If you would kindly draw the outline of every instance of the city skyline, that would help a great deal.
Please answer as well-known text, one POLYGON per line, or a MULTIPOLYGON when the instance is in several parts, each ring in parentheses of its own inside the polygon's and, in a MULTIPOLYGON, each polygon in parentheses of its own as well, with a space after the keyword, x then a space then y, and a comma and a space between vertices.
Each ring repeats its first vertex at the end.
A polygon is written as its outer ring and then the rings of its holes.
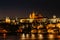
MULTIPOLYGON (((53 16, 56 16, 56 18, 60 18, 60 17, 57 16, 57 15, 54 14, 49 17, 49 16, 43 15, 43 13, 41 12, 39 13, 38 12, 34 12, 34 11, 30 12, 27 16, 25 14, 23 18, 22 16, 3 16, 3 17, 0 17, 0 19, 5 19, 5 18, 16 19, 17 18, 17 19, 26 19, 26 18, 30 18, 30 14, 33 17, 33 16, 35 17, 37 17, 38 20, 38 17, 42 17, 42 18, 53 18, 53 16), (35 16, 34 16, 35 15, 35 16)), ((36 18, 35 19, 36 19, 36 18)))

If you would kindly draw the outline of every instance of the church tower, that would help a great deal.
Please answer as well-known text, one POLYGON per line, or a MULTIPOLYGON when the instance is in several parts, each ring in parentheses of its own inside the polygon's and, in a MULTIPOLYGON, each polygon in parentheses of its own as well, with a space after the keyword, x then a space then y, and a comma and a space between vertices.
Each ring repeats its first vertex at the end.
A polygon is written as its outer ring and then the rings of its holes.
POLYGON ((29 15, 30 20, 31 19, 34 19, 35 17, 35 13, 33 11, 33 13, 29 15))

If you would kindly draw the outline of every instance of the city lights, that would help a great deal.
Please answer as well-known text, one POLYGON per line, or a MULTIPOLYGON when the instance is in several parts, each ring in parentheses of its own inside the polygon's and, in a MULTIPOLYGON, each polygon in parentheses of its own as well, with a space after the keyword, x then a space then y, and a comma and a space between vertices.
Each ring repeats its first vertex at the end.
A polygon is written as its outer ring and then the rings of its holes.
POLYGON ((6 21, 5 19, 6 23, 10 23, 10 18, 8 17, 6 17, 6 21))
MULTIPOLYGON (((6 31, 3 32, 9 32, 10 31, 10 32, 14 31, 14 32, 27 33, 60 33, 60 21, 59 23, 60 19, 60 18, 57 18, 56 15, 53 15, 52 18, 43 17, 41 14, 35 14, 35 12, 32 12, 29 16, 29 18, 17 18, 17 17, 14 19, 9 18, 11 17, 6 17, 4 20, 4 22, 0 22, 4 25, 2 26, 1 24, 2 28, 4 28, 3 31, 5 28, 6 31), (9 30, 13 30, 11 31, 9 30), (6 27, 4 27, 4 26, 5 26, 6 27)), ((2 31, 3 30, 0 30, 1 33, 2 31)))

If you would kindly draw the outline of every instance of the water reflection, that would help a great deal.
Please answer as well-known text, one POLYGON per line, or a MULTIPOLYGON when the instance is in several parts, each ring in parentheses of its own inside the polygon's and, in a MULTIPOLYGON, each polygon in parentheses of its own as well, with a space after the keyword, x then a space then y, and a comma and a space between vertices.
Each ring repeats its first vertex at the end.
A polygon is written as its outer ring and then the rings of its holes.
POLYGON ((54 35, 52 34, 48 34, 48 38, 51 38, 49 39, 54 38, 54 35))
POLYGON ((38 39, 43 39, 43 34, 38 34, 38 39))
POLYGON ((26 34, 26 38, 30 39, 29 38, 29 34, 26 34))
POLYGON ((0 36, 0 40, 60 40, 59 37, 60 39, 60 35, 54 34, 45 34, 47 35, 43 34, 20 34, 20 33, 17 35, 18 34, 14 35, 10 35, 3 33, 5 34, 1 34, 0 36))
POLYGON ((4 40, 6 37, 6 33, 4 33, 3 36, 4 40))
POLYGON ((34 39, 35 39, 35 35, 33 34, 31 34, 31 38, 34 39))

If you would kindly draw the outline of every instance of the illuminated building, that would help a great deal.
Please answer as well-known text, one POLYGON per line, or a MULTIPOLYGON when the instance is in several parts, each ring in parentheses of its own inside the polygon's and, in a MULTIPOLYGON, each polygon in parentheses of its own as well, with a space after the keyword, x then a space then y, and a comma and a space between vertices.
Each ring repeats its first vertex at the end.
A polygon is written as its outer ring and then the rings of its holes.
MULTIPOLYGON (((43 33, 43 32, 48 32, 48 33, 55 33, 55 31, 56 29, 59 28, 58 30, 59 30, 60 33, 60 18, 57 18, 54 14, 52 18, 47 18, 47 17, 42 16, 41 14, 37 14, 35 12, 33 12, 29 15, 29 18, 20 18, 19 19, 17 17, 15 18, 14 19, 12 18, 11 20, 9 17, 6 17, 6 19, 4 20, 6 23, 9 23, 13 25, 17 25, 18 23, 19 29, 17 30, 18 32, 22 32, 24 28, 25 29, 26 28, 26 32, 28 30, 31 28, 31 33, 43 33), (45 31, 45 28, 47 31, 45 31), (56 28, 56 27, 58 27, 56 28), (53 29, 54 28, 54 29, 53 29)), ((25 30, 24 31, 25 31, 25 30)))
POLYGON ((35 13, 33 11, 33 13, 29 15, 30 20, 31 19, 34 19, 35 17, 35 13))
POLYGON ((29 15, 30 21, 37 20, 35 21, 42 22, 46 22, 47 18, 44 18, 41 14, 37 14, 33 12, 33 13, 29 15))
POLYGON ((10 23, 11 21, 9 17, 6 17, 5 21, 6 23, 10 23))
POLYGON ((47 19, 51 22, 49 23, 55 23, 60 22, 60 18, 58 18, 54 15, 53 14, 53 18, 51 18, 47 19))

